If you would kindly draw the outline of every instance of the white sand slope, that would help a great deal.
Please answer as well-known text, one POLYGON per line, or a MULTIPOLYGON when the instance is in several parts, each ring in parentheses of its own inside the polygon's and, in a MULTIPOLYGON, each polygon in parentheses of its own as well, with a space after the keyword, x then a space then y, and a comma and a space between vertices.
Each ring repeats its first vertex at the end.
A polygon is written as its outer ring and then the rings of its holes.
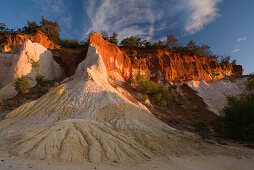
POLYGON ((126 98, 118 93, 107 81, 107 71, 100 55, 98 55, 94 47, 90 46, 88 52, 88 57, 79 66, 74 77, 70 78, 72 80, 59 86, 37 100, 26 104, 9 113, 6 117, 0 124, 0 147, 5 150, 14 155, 23 156, 34 159, 47 159, 51 160, 79 162, 86 161, 97 163, 108 160, 124 162, 133 161, 143 161, 155 156, 157 154, 162 154, 166 152, 180 153, 189 152, 196 144, 185 145, 184 143, 189 143, 181 135, 176 133, 174 129, 166 125, 151 114, 142 104, 136 105, 132 103, 126 98))
POLYGON ((245 78, 237 79, 233 81, 225 80, 216 80, 212 82, 196 81, 190 81, 187 83, 189 87, 196 91, 199 96, 203 98, 204 102, 207 104, 209 109, 213 112, 217 114, 220 114, 221 110, 226 106, 227 102, 227 96, 239 96, 242 94, 247 93, 246 89, 245 88, 247 80, 246 76, 245 78))

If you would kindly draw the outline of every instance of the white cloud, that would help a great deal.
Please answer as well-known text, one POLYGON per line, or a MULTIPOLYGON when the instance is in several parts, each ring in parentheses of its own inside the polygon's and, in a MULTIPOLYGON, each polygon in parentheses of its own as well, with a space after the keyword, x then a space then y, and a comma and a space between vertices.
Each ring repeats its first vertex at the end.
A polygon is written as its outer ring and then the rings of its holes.
POLYGON ((91 25, 88 30, 84 30, 85 34, 83 38, 91 32, 95 31, 100 32, 103 30, 110 33, 115 32, 119 33, 119 39, 123 38, 130 35, 138 35, 149 39, 153 36, 154 32, 154 28, 155 16, 157 20, 161 17, 153 13, 150 3, 145 0, 141 0, 137 1, 133 0, 106 0, 101 3, 97 7, 99 1, 92 0, 88 6, 84 3, 84 10, 86 11, 91 23, 91 25), (145 24, 144 27, 140 25, 145 24))
MULTIPOLYGON (((223 0, 182 0, 168 1, 146 0, 93 0, 88 2, 84 0, 83 7, 85 12, 86 12, 90 22, 90 27, 84 26, 84 34, 82 38, 83 40, 91 32, 95 31, 100 32, 104 30, 109 33, 116 32, 119 34, 119 39, 132 35, 137 35, 143 38, 154 40, 154 36, 158 36, 158 34, 164 34, 164 39, 167 33, 172 33, 173 29, 191 34, 193 34, 199 31, 209 23, 215 20, 219 15, 217 5, 223 0)), ((87 24, 87 19, 83 22, 87 24)))
POLYGON ((221 0, 187 0, 187 8, 190 12, 187 22, 184 29, 185 29, 186 32, 190 34, 193 34, 197 32, 203 28, 208 24, 216 19, 219 15, 217 6, 220 1, 221 3, 221 0))
POLYGON ((69 16, 61 18, 61 22, 65 24, 68 29, 70 29, 72 25, 72 16, 69 16))
POLYGON ((247 39, 246 37, 240 37, 242 38, 238 38, 236 41, 238 42, 243 41, 247 39))
POLYGON ((237 48, 233 50, 233 53, 235 53, 239 51, 241 51, 237 48))

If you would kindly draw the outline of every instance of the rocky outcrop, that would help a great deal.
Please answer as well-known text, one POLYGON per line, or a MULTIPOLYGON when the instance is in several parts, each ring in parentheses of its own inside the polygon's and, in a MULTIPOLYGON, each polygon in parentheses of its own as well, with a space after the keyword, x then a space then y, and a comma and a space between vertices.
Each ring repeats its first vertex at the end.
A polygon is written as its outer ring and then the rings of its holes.
MULTIPOLYGON (((33 62, 38 62, 38 67, 39 74, 43 76, 45 80, 53 80, 61 78, 62 73, 61 69, 58 64, 54 61, 52 53, 40 44, 38 43, 33 43, 29 40, 26 40, 20 49, 20 54, 12 54, 0 53, 0 61, 1 65, 0 70, 0 81, 1 79, 0 88, 2 88, 0 91, 0 99, 6 99, 4 98, 14 97, 15 92, 10 93, 6 88, 11 87, 15 84, 15 79, 20 77, 24 75, 30 77, 30 85, 31 87, 35 86, 37 82, 35 80, 37 72, 32 66, 33 62), (4 88, 1 87, 7 86, 4 88)), ((14 88, 7 88, 13 91, 14 88)))
POLYGON ((138 72, 142 72, 146 71, 149 73, 149 77, 154 80, 159 82, 172 83, 178 83, 185 82, 191 80, 198 80, 209 81, 215 79, 219 79, 236 74, 242 75, 243 70, 241 66, 237 66, 226 63, 218 63, 212 58, 192 56, 177 52, 172 50, 160 49, 155 48, 147 49, 127 47, 120 47, 121 51, 129 56, 132 64, 132 76, 138 72))
POLYGON ((54 160, 68 162, 86 162, 99 163, 103 162, 126 163, 140 162, 167 154, 181 156, 179 155, 194 154, 201 155, 207 151, 218 154, 217 148, 223 148, 199 141, 191 134, 177 131, 156 118, 143 104, 137 101, 135 103, 126 96, 130 96, 127 91, 124 93, 117 88, 118 81, 112 80, 122 80, 127 79, 132 76, 134 66, 130 58, 122 54, 119 48, 103 40, 97 32, 91 35, 89 48, 85 60, 81 62, 76 70, 75 75, 67 79, 60 85, 49 92, 37 100, 27 103, 7 114, 5 119, 0 122, 0 149, 7 151, 11 154, 24 157, 31 159, 54 160), (113 81, 117 87, 113 87, 109 81, 113 81))
POLYGON ((3 48, 3 52, 19 52, 21 47, 24 42, 28 39, 33 42, 39 43, 40 44, 46 48, 49 49, 59 49, 60 47, 60 46, 55 44, 48 36, 40 31, 36 31, 36 32, 29 34, 20 34, 13 36, 9 35, 7 38, 7 40, 3 43, 2 48, 3 48))
MULTIPOLYGON (((97 45, 99 51, 108 51, 108 53, 102 54, 110 58, 109 63, 106 63, 107 68, 111 77, 118 76, 118 78, 122 77, 125 80, 136 77, 137 74, 145 75, 149 78, 157 82, 161 82, 165 84, 170 84, 186 82, 192 80, 197 81, 202 80, 206 82, 216 79, 220 79, 229 76, 237 74, 242 76, 243 70, 240 65, 232 65, 228 63, 218 63, 212 58, 192 56, 172 50, 153 48, 118 47, 118 46, 111 44, 103 39, 97 32, 92 42, 97 45), (117 74, 121 75, 120 77, 117 74)), ((20 47, 26 39, 30 39, 33 42, 37 42, 53 52, 55 58, 61 66, 67 76, 73 76, 78 65, 78 64, 84 60, 88 49, 69 49, 61 48, 48 38, 44 33, 38 31, 30 35, 17 35, 13 37, 9 37, 4 46, 6 51, 10 51, 14 52, 20 49, 20 47)))
POLYGON ((91 36, 91 42, 98 48, 96 48, 107 60, 104 61, 109 75, 113 78, 122 78, 126 80, 130 78, 134 78, 138 74, 145 75, 151 79, 160 82, 167 84, 187 82, 187 81, 194 80, 199 81, 197 80, 209 81, 215 79, 219 79, 236 74, 242 75, 243 71, 242 67, 237 65, 237 66, 226 63, 218 63, 212 58, 192 56, 187 55, 164 49, 153 48, 143 49, 145 48, 123 47, 119 47, 119 48, 115 45, 111 44, 107 41, 104 41, 102 37, 96 32, 92 38, 91 36))
MULTIPOLYGON (((145 106, 138 102, 134 103, 116 89, 112 87, 108 80, 111 76, 120 80, 122 74, 118 74, 118 68, 111 67, 114 61, 109 55, 112 49, 97 45, 98 34, 92 34, 90 41, 90 45, 86 59, 79 64, 74 76, 70 78, 63 83, 40 98, 24 105, 7 114, 6 119, 0 122, 0 148, 6 150, 10 153, 19 156, 23 156, 33 159, 52 160, 72 162, 89 162, 98 163, 106 161, 127 163, 125 162, 135 162, 147 160, 158 155, 163 155, 167 153, 178 155, 193 152, 200 152, 194 148, 198 147, 202 150, 198 142, 193 141, 194 136, 178 132, 158 119, 147 110, 145 106), (187 141, 185 137, 190 137, 187 141)), ((201 145, 208 150, 206 143, 201 145)))

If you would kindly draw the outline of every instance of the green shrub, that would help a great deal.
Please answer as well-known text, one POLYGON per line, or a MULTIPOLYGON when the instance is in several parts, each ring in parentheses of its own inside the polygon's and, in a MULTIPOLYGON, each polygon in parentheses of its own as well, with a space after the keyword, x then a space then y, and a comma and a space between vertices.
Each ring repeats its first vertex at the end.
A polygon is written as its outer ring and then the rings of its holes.
POLYGON ((61 47, 68 48, 78 48, 82 46, 80 42, 81 41, 69 39, 61 39, 59 43, 61 47))
POLYGON ((223 114, 220 118, 219 116, 220 122, 220 123, 218 127, 217 128, 217 132, 226 137, 239 140, 254 141, 254 95, 252 94, 250 95, 244 96, 239 99, 235 97, 228 97, 228 104, 223 110, 223 114))
POLYGON ((252 78, 248 80, 247 85, 247 90, 252 91, 254 91, 254 78, 252 78))
POLYGON ((148 96, 151 102, 156 105, 161 107, 165 107, 169 106, 169 104, 176 101, 176 99, 172 92, 172 89, 169 89, 163 85, 162 85, 150 80, 147 80, 143 77, 139 75, 136 75, 136 80, 137 88, 143 93, 148 96))
POLYGON ((40 97, 47 93, 48 91, 49 90, 44 90, 40 89, 37 93, 37 96, 40 97))
POLYGON ((142 99, 145 103, 149 98, 147 97, 149 96, 145 94, 145 95, 142 96, 142 99))
POLYGON ((193 104, 191 104, 188 109, 193 112, 197 112, 199 110, 197 105, 193 104))
POLYGON ((38 75, 37 74, 35 78, 38 84, 42 84, 45 80, 44 81, 44 76, 43 76, 39 74, 38 75))
POLYGON ((161 107, 163 107, 170 106, 168 105, 174 101, 173 99, 174 97, 171 91, 171 89, 169 89, 162 85, 158 85, 158 87, 156 87, 153 91, 152 95, 152 99, 153 103, 161 107))
POLYGON ((186 84, 188 83, 183 83, 183 86, 188 87, 190 87, 186 84))
POLYGON ((135 75, 135 79, 136 81, 140 81, 147 80, 144 76, 139 73, 135 75))
POLYGON ((156 93, 159 89, 159 88, 158 84, 152 81, 148 80, 140 80, 142 81, 138 81, 138 86, 142 92, 146 94, 151 94, 152 92, 152 94, 156 93))
POLYGON ((15 89, 19 92, 23 94, 25 94, 29 92, 30 91, 29 84, 29 78, 26 76, 21 76, 21 77, 16 79, 15 85, 15 89))
POLYGON ((30 59, 30 63, 31 63, 33 68, 34 68, 36 75, 35 80, 36 80, 38 84, 42 84, 45 80, 44 81, 44 76, 41 75, 39 71, 39 67, 40 67, 39 61, 36 61, 36 62, 32 59, 30 59))
POLYGON ((32 58, 30 61, 32 65, 32 66, 35 70, 36 74, 39 74, 39 68, 40 64, 39 66, 39 61, 37 61, 35 62, 32 58))
POLYGON ((196 123, 195 126, 195 131, 201 136, 203 140, 207 138, 210 134, 211 132, 209 128, 208 127, 207 123, 203 121, 200 121, 196 123))

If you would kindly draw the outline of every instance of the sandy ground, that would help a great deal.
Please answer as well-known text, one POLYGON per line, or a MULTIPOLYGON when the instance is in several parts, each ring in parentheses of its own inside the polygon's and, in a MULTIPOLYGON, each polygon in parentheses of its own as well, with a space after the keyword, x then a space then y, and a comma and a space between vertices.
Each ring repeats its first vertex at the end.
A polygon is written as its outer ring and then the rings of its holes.
POLYGON ((109 163, 98 164, 86 163, 68 163, 48 161, 29 160, 22 158, 13 156, 6 153, 7 152, 0 151, 0 169, 3 170, 13 170, 11 169, 20 170, 32 169, 41 170, 70 170, 68 169, 75 170, 88 170, 92 169, 103 170, 154 170, 152 169, 159 170, 166 170, 170 169, 181 170, 223 170, 221 169, 230 170, 254 170, 254 158, 246 157, 237 158, 233 157, 223 156, 199 156, 177 157, 171 157, 173 156, 165 157, 158 157, 150 161, 144 163, 133 165, 129 164, 109 163))

